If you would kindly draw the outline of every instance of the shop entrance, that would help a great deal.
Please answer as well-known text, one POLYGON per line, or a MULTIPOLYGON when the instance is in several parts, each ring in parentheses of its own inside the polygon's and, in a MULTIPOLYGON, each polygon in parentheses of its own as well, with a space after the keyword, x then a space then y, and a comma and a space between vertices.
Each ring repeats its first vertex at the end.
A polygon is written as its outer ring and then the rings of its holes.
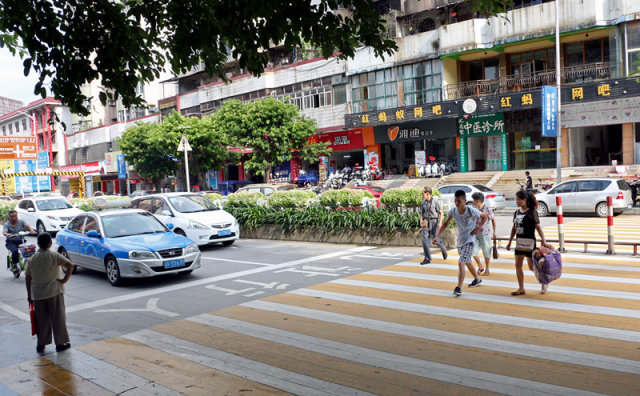
POLYGON ((622 125, 612 125, 608 126, 604 126, 577 128, 570 129, 570 144, 571 148, 570 163, 571 166, 593 166, 610 165, 613 160, 617 160, 618 164, 623 164, 622 151, 622 125))
POLYGON ((329 159, 329 169, 331 172, 331 168, 341 170, 347 166, 353 168, 357 165, 361 167, 365 167, 364 151, 361 149, 357 150, 349 150, 335 151, 330 154, 329 159))

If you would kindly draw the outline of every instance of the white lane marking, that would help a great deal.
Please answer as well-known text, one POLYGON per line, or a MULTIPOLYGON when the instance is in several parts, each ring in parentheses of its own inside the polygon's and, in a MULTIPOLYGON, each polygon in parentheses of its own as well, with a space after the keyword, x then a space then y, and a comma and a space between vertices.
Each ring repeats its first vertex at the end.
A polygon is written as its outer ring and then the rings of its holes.
POLYGON ((115 394, 130 394, 153 395, 182 395, 180 393, 118 367, 79 350, 73 348, 63 353, 45 355, 47 359, 66 370, 75 374, 89 382, 97 385, 115 394))
POLYGON ((263 263, 248 261, 236 260, 232 259, 216 258, 211 257, 201 256, 201 259, 211 260, 218 261, 230 262, 244 264, 256 265, 265 266, 271 266, 276 265, 278 264, 273 264, 263 263))
POLYGON ((272 289, 281 290, 286 289, 286 288, 291 285, 284 283, 275 282, 267 283, 247 280, 238 279, 240 280, 234 280, 234 282, 249 284, 257 286, 261 286, 266 289, 272 289))
POLYGON ((470 320, 542 330, 559 332, 626 341, 637 343, 640 338, 640 332, 593 326, 550 321, 525 317, 503 315, 436 306, 383 299, 309 289, 292 290, 288 293, 304 296, 322 298, 350 303, 401 310, 405 311, 470 320))
POLYGON ((159 298, 152 298, 147 301, 146 308, 111 309, 107 309, 97 310, 93 312, 102 313, 125 312, 150 312, 158 314, 163 316, 174 317, 179 316, 179 314, 161 309, 157 305, 159 298))
POLYGON ((337 257, 346 254, 350 254, 375 249, 375 247, 367 246, 363 246, 350 249, 291 261, 276 265, 252 269, 226 274, 201 279, 139 292, 92 301, 67 307, 67 313, 71 313, 103 306, 155 295, 212 283, 223 280, 231 279, 259 273, 271 271, 275 269, 284 268, 310 262, 313 262, 325 259, 337 257))
POLYGON ((205 314, 187 319, 195 322, 276 343, 287 345, 317 353, 371 366, 431 379, 515 396, 528 395, 595 395, 596 393, 555 385, 508 376, 459 367, 380 351, 348 344, 250 323, 215 315, 205 314))
POLYGON ((417 326, 384 321, 336 313, 284 304, 275 303, 260 300, 240 304, 246 307, 289 315, 293 315, 338 324, 411 337, 466 347, 470 346, 493 351, 555 361, 574 365, 579 365, 635 374, 640 373, 640 361, 613 357, 602 355, 539 345, 522 343, 466 334, 460 334, 450 331, 444 331, 417 326))
POLYGON ((219 371, 240 377, 293 394, 306 395, 372 395, 369 393, 287 370, 242 357, 179 338, 150 330, 143 330, 122 336, 128 339, 191 361, 219 371))
POLYGON ((11 306, 4 303, 0 302, 0 309, 1 309, 23 321, 30 321, 30 317, 28 313, 23 312, 11 306))
MULTIPOLYGON (((554 292, 578 295, 582 295, 609 298, 615 298, 631 300, 640 300, 640 293, 601 289, 580 288, 576 287, 552 285, 551 288, 554 292)), ((430 280, 442 282, 453 282, 457 284, 457 275, 451 277, 438 275, 418 274, 411 272, 385 271, 383 270, 375 270, 365 273, 367 274, 416 279, 430 280)), ((486 277, 482 280, 482 285, 506 288, 511 288, 518 287, 515 278, 513 282, 493 280, 486 277)), ((524 288, 536 290, 541 285, 532 283, 526 283, 524 288)))
MULTIPOLYGON (((603 275, 587 275, 563 272, 561 277, 565 279, 571 279, 602 282, 610 282, 628 284, 640 284, 640 278, 631 278, 615 277, 603 275)), ((458 271, 458 266, 453 264, 440 264, 432 263, 423 267, 419 263, 411 262, 403 262, 394 265, 402 266, 432 268, 445 269, 458 271)), ((490 269, 491 273, 495 273, 515 275, 515 269, 510 269, 494 268, 496 267, 490 269)), ((534 276, 529 270, 524 275, 534 277, 534 276)), ((640 268, 637 268, 636 271, 640 272, 640 268)), ((563 267, 567 267, 566 266, 563 262, 563 267)), ((484 262, 482 258, 480 262, 484 262)))
POLYGON ((345 260, 351 260, 355 257, 368 258, 380 259, 389 260, 396 260, 400 258, 398 257, 387 256, 369 255, 355 254, 353 255, 343 256, 339 258, 345 260))

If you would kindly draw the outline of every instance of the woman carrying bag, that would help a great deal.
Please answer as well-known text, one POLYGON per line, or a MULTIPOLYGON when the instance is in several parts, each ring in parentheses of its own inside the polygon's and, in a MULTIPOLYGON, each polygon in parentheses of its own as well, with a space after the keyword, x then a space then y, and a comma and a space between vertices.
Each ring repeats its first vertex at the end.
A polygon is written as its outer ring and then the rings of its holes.
MULTIPOLYGON (((513 239, 516 238, 516 244, 514 253, 516 272, 519 288, 510 294, 514 296, 525 295, 523 265, 524 259, 526 256, 529 269, 533 272, 533 253, 536 249, 536 241, 535 232, 537 231, 542 241, 542 247, 553 248, 547 244, 542 230, 540 226, 538 215, 536 211, 538 204, 534 194, 532 193, 527 194, 523 189, 516 193, 516 202, 518 209, 514 214, 513 222, 514 222, 506 249, 510 250, 513 239)), ((541 294, 546 293, 548 284, 542 284, 541 294)))

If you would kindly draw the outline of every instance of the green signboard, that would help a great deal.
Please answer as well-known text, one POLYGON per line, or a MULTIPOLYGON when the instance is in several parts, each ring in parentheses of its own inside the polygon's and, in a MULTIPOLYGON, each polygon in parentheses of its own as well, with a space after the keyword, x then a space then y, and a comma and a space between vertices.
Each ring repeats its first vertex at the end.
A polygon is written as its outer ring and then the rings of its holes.
POLYGON ((486 137, 494 135, 499 135, 499 160, 495 159, 498 149, 498 144, 492 140, 491 144, 487 141, 486 147, 488 151, 485 154, 485 164, 488 170, 490 168, 496 169, 496 165, 504 171, 508 170, 507 139, 503 113, 491 113, 493 114, 471 115, 466 115, 458 118, 458 132, 460 143, 460 172, 468 172, 469 152, 469 138, 478 137, 486 137), (501 164, 494 163, 498 161, 501 164))

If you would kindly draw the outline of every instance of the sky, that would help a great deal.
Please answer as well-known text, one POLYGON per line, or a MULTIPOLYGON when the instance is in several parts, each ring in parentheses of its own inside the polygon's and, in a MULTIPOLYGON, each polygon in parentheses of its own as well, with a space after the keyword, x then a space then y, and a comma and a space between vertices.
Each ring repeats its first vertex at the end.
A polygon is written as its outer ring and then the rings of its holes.
POLYGON ((25 105, 40 98, 41 97, 33 94, 33 89, 37 81, 37 75, 32 69, 29 76, 25 77, 23 71, 22 60, 17 56, 14 57, 7 48, 0 48, 0 95, 14 99, 21 100, 25 105))

